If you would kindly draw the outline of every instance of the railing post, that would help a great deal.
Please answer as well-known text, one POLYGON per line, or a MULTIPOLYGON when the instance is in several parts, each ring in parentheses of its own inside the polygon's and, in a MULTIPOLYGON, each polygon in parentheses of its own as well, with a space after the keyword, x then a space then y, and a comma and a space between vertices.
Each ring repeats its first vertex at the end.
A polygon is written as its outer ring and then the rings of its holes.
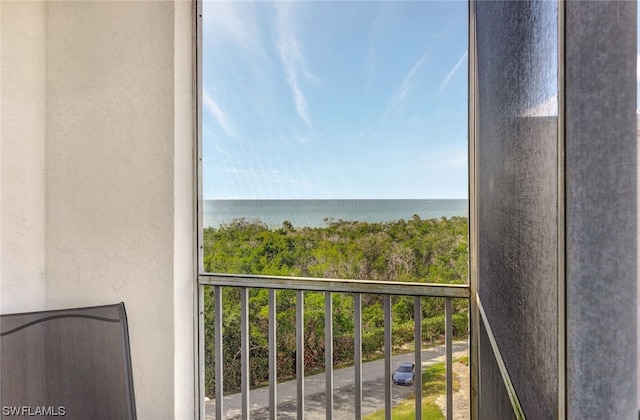
POLYGON ((242 420, 248 420, 250 407, 249 398, 250 385, 249 358, 249 331, 248 308, 248 288, 242 287, 240 291, 241 319, 241 387, 242 409, 242 420))
MULTIPOLYGON (((198 300, 198 350, 198 357, 197 364, 198 372, 205 372, 205 321, 204 310, 205 306, 204 301, 207 287, 198 284, 197 298, 198 300)), ((206 415, 206 409, 205 398, 206 394, 205 381, 205 377, 204 373, 197 376, 197 389, 198 391, 196 404, 198 417, 204 419, 206 415)))
POLYGON ((414 317, 415 359, 415 406, 416 419, 422 419, 422 352, 421 348, 422 342, 422 322, 421 299, 420 297, 414 297, 414 317))
POLYGON ((355 384, 355 419, 361 419, 362 415, 362 313, 361 304, 362 300, 360 292, 353 295, 354 307, 354 370, 355 376, 354 380, 355 384))
POLYGON ((452 397, 453 393, 452 380, 452 335, 452 302, 450 298, 446 298, 445 303, 445 335, 446 357, 446 418, 449 420, 453 419, 453 404, 452 397))
POLYGON ((304 292, 301 290, 297 290, 296 295, 296 368, 297 390, 297 419, 300 420, 304 419, 304 292))
POLYGON ((269 416, 270 420, 276 420, 277 416, 277 352, 276 319, 276 289, 269 289, 269 317, 268 321, 269 363, 269 416))
POLYGON ((385 420, 391 420, 392 412, 392 397, 391 372, 392 340, 391 331, 392 327, 391 306, 391 295, 384 295, 384 348, 385 358, 384 362, 385 370, 385 420))
POLYGON ((223 419, 223 395, 224 393, 223 378, 224 367, 223 362, 223 348, 222 333, 223 329, 222 312, 222 287, 218 286, 214 286, 214 322, 215 372, 215 395, 216 419, 223 419))
POLYGON ((325 292, 325 379, 325 401, 326 419, 331 420, 333 417, 333 342, 332 301, 332 296, 331 292, 325 292))

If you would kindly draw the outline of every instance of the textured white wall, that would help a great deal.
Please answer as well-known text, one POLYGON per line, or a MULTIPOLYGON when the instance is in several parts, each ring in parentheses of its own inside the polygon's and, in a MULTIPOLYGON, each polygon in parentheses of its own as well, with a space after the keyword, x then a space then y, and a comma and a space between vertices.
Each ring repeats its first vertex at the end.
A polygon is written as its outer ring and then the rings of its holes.
POLYGON ((0 124, 0 219, 0 313, 41 309, 44 305, 45 253, 45 179, 44 175, 45 149, 45 13, 43 4, 30 2, 4 3, 0 4, 0 46, 1 56, 0 79, 0 110, 2 117, 0 124))
POLYGON ((2 313, 124 302, 128 313, 137 411, 141 419, 193 418, 193 365, 192 118, 191 2, 59 2, 33 3, 2 2, 0 15, 2 31, 2 199, 1 203, 2 313))

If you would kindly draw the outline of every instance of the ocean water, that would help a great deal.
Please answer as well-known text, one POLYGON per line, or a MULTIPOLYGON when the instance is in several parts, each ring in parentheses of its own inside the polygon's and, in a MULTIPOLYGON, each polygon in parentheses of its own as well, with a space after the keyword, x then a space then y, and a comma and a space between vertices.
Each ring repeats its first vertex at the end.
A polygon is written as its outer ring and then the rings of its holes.
POLYGON ((383 200, 372 199, 368 200, 204 200, 204 208, 203 223, 204 227, 216 227, 234 220, 242 218, 251 221, 260 220, 271 228, 279 228, 284 221, 289 221, 294 227, 324 227, 332 220, 376 222, 390 222, 402 219, 408 220, 417 215, 424 219, 459 216, 468 217, 468 200, 462 199, 427 199, 383 200))

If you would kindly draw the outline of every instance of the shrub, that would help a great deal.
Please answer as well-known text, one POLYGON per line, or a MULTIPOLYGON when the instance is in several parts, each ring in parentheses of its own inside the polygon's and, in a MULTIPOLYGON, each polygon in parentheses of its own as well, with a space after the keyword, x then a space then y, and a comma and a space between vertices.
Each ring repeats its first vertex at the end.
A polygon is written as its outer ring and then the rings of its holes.
POLYGON ((353 361, 354 355, 354 336, 340 336, 338 337, 334 337, 334 346, 333 351, 334 363, 347 363, 353 361))
POLYGON ((409 321, 401 324, 393 325, 392 330, 392 341, 394 349, 398 349, 407 343, 409 343, 415 340, 414 335, 414 325, 413 321, 409 321))
POLYGON ((377 328, 367 332, 363 333, 362 338, 362 343, 363 357, 368 357, 373 355, 377 352, 383 351, 384 343, 384 328, 377 328))
POLYGON ((445 319, 444 315, 439 315, 433 317, 427 318, 422 321, 422 328, 423 340, 428 342, 432 342, 437 341, 440 337, 444 335, 445 331, 445 319))

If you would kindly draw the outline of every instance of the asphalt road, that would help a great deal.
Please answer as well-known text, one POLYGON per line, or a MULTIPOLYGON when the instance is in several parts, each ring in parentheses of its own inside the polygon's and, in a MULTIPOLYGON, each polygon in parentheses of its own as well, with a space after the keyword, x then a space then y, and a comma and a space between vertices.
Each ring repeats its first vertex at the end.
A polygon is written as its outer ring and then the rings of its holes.
MULTIPOLYGON (((363 363, 362 373, 363 381, 363 414, 371 413, 384 407, 384 359, 363 363)), ((354 397, 354 367, 348 367, 340 369, 335 369, 333 379, 334 418, 339 419, 355 418, 353 405, 354 397)), ((325 373, 305 377, 305 419, 314 420, 326 419, 325 406, 325 373)), ((279 383, 277 388, 278 398, 278 419, 296 419, 296 380, 279 383)), ((251 418, 262 419, 268 418, 269 394, 269 387, 250 390, 249 400, 251 409, 251 418)), ((224 412, 224 419, 241 419, 241 393, 224 396, 223 402, 224 412)), ((444 360, 445 346, 441 345, 422 351, 423 368, 440 361, 444 360)), ((411 395, 414 390, 413 386, 400 386, 392 385, 392 397, 394 405, 411 395)), ((392 369, 396 368, 401 362, 414 362, 414 352, 392 356, 392 369)), ((454 359, 467 353, 467 340, 454 342, 453 347, 454 359)), ((205 406, 206 420, 215 420, 215 401, 206 401, 205 406)))

